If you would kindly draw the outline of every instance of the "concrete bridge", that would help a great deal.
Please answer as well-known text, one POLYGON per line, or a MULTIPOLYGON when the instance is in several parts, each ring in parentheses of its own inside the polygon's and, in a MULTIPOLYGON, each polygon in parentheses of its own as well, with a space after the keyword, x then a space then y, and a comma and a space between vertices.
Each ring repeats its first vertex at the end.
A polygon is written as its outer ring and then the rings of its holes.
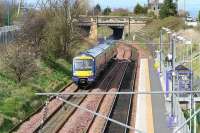
POLYGON ((124 37, 128 35, 132 32, 137 31, 141 29, 145 26, 147 21, 152 19, 148 17, 138 17, 120 16, 88 16, 90 17, 84 16, 80 16, 79 22, 79 26, 85 29, 89 34, 89 38, 93 39, 97 39, 97 27, 100 26, 106 26, 111 28, 112 30, 113 28, 113 36, 115 39, 119 39, 124 37))

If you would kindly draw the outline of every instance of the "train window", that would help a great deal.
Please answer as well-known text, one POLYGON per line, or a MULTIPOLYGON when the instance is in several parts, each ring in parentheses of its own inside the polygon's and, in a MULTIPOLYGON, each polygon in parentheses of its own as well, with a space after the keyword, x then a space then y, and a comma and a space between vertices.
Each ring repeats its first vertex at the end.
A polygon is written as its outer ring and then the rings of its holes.
POLYGON ((93 60, 75 60, 74 63, 74 69, 77 70, 91 70, 93 67, 93 60))

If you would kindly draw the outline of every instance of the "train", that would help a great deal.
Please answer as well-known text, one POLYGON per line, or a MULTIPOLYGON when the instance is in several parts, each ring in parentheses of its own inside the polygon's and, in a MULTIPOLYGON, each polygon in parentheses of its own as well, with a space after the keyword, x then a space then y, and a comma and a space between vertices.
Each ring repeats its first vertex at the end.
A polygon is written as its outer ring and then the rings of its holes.
POLYGON ((77 56, 73 58, 72 73, 72 81, 78 85, 90 85, 95 82, 98 78, 101 72, 104 71, 104 70, 113 57, 116 56, 116 45, 115 41, 105 41, 105 42, 95 45, 93 48, 89 49, 84 52, 81 53, 77 56))

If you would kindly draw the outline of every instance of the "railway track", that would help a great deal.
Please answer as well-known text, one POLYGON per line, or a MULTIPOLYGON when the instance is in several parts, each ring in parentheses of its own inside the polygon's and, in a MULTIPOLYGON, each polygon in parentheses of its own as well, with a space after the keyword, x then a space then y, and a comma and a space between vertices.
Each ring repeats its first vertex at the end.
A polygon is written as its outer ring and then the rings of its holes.
MULTIPOLYGON (((69 105, 63 104, 63 106, 58 109, 54 115, 52 115, 52 117, 47 120, 46 123, 45 123, 39 128, 35 131, 35 132, 46 133, 54 133, 58 132, 70 117, 75 111, 77 109, 69 105)), ((86 96, 68 96, 67 98, 65 97, 61 97, 66 100, 77 104, 78 105, 80 105, 84 100, 86 96)), ((79 89, 79 90, 75 92, 88 92, 91 90, 86 90, 79 89)))
MULTIPOLYGON (((120 74, 116 77, 115 78, 119 79, 119 83, 110 87, 110 89, 106 92, 113 92, 113 88, 116 88, 113 86, 117 86, 119 87, 121 85, 125 72, 128 65, 128 62, 124 62, 119 64, 121 64, 121 66, 122 70, 121 68, 121 74, 120 74)), ((106 116, 106 114, 104 114, 101 112, 101 108, 104 108, 101 106, 105 106, 102 104, 105 104, 106 98, 110 96, 107 95, 103 95, 103 99, 102 99, 100 104, 97 110, 97 112, 99 112, 101 114, 106 116)), ((88 127, 86 132, 88 133, 93 132, 98 132, 96 131, 91 131, 91 127, 92 127, 94 122, 95 122, 96 119, 98 119, 98 117, 94 117, 89 126, 88 127)), ((103 120, 100 118, 102 122, 106 120, 103 120)), ((100 127, 101 124, 95 124, 98 125, 100 127)), ((108 103, 107 106, 109 107, 108 103)), ((119 70, 118 72, 120 72, 119 70)), ((111 98, 110 100, 112 100, 111 98)))
MULTIPOLYGON (((74 104, 78 105, 94 112, 100 112, 101 107, 105 99, 109 97, 108 95, 65 95, 61 96, 52 98, 47 106, 47 114, 43 115, 46 112, 42 109, 32 118, 27 119, 28 122, 24 121, 26 123, 21 125, 23 126, 19 126, 19 130, 14 130, 21 133, 33 133, 31 132, 38 133, 36 132, 45 133, 50 133, 48 132, 55 133, 65 133, 67 132, 74 133, 91 132, 90 129, 92 127, 93 123, 98 117, 96 117, 92 114, 65 103, 61 100, 60 102, 60 98, 74 104), (50 113, 49 111, 50 108, 50 113)), ((126 78, 125 73, 130 74, 130 71, 127 72, 129 62, 125 61, 117 62, 115 60, 114 65, 110 65, 110 69, 107 68, 106 72, 100 76, 104 79, 98 83, 94 86, 89 88, 85 86, 84 90, 77 87, 71 87, 71 89, 68 88, 62 92, 67 93, 72 93, 76 92, 78 93, 101 92, 109 92, 115 90, 120 91, 129 91, 127 90, 121 90, 121 85, 126 83, 122 80, 130 80, 126 78)), ((114 96, 116 101, 121 98, 117 96, 114 96)), ((107 130, 107 125, 110 125, 109 122, 105 122, 109 124, 104 124, 107 130)), ((119 103, 114 101, 112 106, 116 108, 114 103, 119 103)), ((108 102, 112 103, 112 100, 108 102)), ((126 102, 131 102, 131 100, 130 100, 126 102)), ((113 114, 111 110, 110 114, 113 114)), ((129 110, 131 106, 131 103, 130 104, 129 110)), ((125 120, 128 122, 128 119, 125 120)), ((70 85, 73 86, 73 84, 70 85)), ((110 111, 110 105, 109 108, 110 111)))
MULTIPOLYGON (((32 132, 41 126, 41 123, 40 124, 36 123, 36 121, 40 121, 41 122, 42 120, 42 116, 43 116, 42 114, 44 110, 45 104, 42 105, 34 112, 28 116, 21 122, 9 131, 10 133, 15 132, 22 132, 27 129, 29 129, 28 133, 29 132, 32 132)), ((71 82, 69 84, 64 87, 64 88, 59 91, 61 93, 70 92, 74 92, 78 90, 78 87, 76 86, 71 82)), ((55 97, 51 97, 49 100, 49 104, 51 107, 51 104, 56 104, 57 109, 58 108, 63 104, 60 102, 56 101, 55 97)), ((53 115, 56 111, 56 109, 52 109, 50 113, 48 114, 47 119, 53 115)))
MULTIPOLYGON (((109 117, 113 119, 118 121, 127 125, 129 125, 131 108, 132 108, 132 100, 133 96, 131 95, 120 95, 116 96, 114 101, 113 102, 112 108, 109 114, 109 117), (125 103, 127 104, 124 104, 125 103)), ((118 92, 130 92, 134 91, 133 82, 135 79, 135 69, 133 69, 135 65, 133 61, 132 63, 129 63, 129 65, 124 76, 124 78, 120 87, 118 90, 118 92)), ((127 133, 128 131, 129 130, 125 127, 118 125, 114 123, 109 122, 111 121, 106 121, 103 129, 102 132, 107 133, 127 133)))
MULTIPOLYGON (((44 126, 35 132, 46 133, 50 133, 48 132, 55 133, 60 132, 67 122, 75 113, 77 109, 75 107, 65 104, 52 116, 52 118, 47 121, 44 125, 44 126)), ((62 98, 77 105, 81 105, 84 101, 87 96, 86 95, 80 96, 71 95, 68 99, 67 99, 63 97, 62 98)), ((109 88, 109 81, 113 79, 110 76, 110 74, 114 71, 116 67, 114 67, 108 74, 100 84, 99 86, 102 86, 104 88, 109 88)), ((76 92, 80 93, 83 92, 85 93, 90 92, 93 90, 86 87, 85 89, 80 89, 76 92)))
MULTIPOLYGON (((66 121, 68 118, 68 116, 72 115, 75 110, 74 108, 70 108, 66 105, 65 105, 63 101, 60 101, 54 97, 50 97, 48 105, 43 104, 40 108, 37 109, 34 113, 29 116, 18 125, 9 131, 12 132, 28 133, 43 132, 47 132, 58 131, 66 121), (47 106, 47 110, 45 118, 43 118, 44 116, 45 110, 44 112, 45 106, 47 106)), ((78 92, 87 92, 91 91, 88 86, 81 89, 74 84, 72 83, 70 83, 64 88, 59 91, 60 92, 64 93, 71 92, 69 93, 78 92)), ((62 97, 66 100, 72 101, 80 105, 86 96, 81 97, 71 96, 64 96, 66 97, 62 97)), ((99 77, 105 77, 105 74, 103 74, 99 77)), ((112 67, 112 65, 109 65, 109 67, 112 67)))
MULTIPOLYGON (((77 133, 82 131, 86 131, 89 127, 90 123, 92 123, 92 120, 94 116, 91 114, 86 114, 89 112, 84 112, 81 110, 77 110, 74 114, 65 125, 63 125, 62 129, 59 131, 57 132, 64 133, 64 132, 77 133), (69 127, 72 125, 76 126, 73 128, 69 127)), ((115 78, 115 76, 116 72, 123 66, 121 66, 118 64, 116 64, 96 89, 92 90, 92 92, 105 92, 109 90, 112 86, 112 82, 115 78)), ((79 106, 84 107, 84 106, 88 109, 95 112, 99 109, 98 108, 103 100, 104 96, 100 95, 96 96, 95 95, 91 96, 87 96, 86 100, 79 106)))

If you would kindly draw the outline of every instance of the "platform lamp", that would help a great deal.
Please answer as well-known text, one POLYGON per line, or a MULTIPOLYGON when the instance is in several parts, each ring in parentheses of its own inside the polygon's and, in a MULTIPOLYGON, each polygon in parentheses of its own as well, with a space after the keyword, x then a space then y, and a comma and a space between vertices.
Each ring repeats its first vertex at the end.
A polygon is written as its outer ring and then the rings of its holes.
MULTIPOLYGON (((176 51, 175 47, 176 41, 176 33, 174 33, 170 36, 172 36, 171 44, 172 62, 171 66, 172 68, 172 92, 175 91, 174 90, 175 84, 175 75, 176 77, 175 65, 176 51)), ((175 118, 174 105, 174 94, 172 93, 172 94, 171 97, 171 116, 173 119, 173 123, 175 118)))
POLYGON ((160 74, 162 74, 162 59, 163 45, 163 27, 160 31, 160 74))
MULTIPOLYGON (((193 95, 194 94, 190 93, 190 119, 192 116, 193 102, 193 95)), ((192 42, 188 40, 184 43, 187 45, 187 48, 189 44, 191 47, 191 59, 190 57, 191 63, 190 61, 191 65, 190 63, 191 67, 191 72, 192 70, 192 42)), ((190 129, 191 133, 192 133, 192 129, 191 131, 192 125, 192 120, 190 120, 190 129)), ((191 92, 192 90, 192 81, 193 83, 192 79, 194 78, 191 78, 191 83, 190 88, 191 86, 191 92)))

